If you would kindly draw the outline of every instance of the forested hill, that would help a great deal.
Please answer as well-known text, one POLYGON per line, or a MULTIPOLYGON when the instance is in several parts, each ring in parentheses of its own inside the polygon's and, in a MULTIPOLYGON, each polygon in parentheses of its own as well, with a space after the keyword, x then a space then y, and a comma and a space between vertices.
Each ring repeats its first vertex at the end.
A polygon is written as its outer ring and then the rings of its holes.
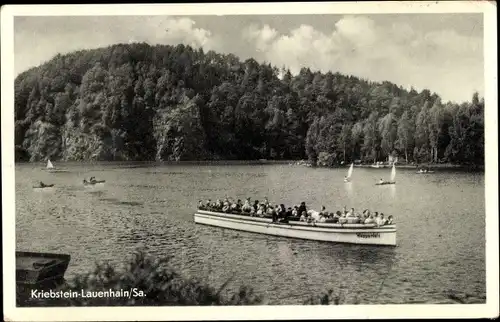
POLYGON ((484 159, 484 101, 475 93, 468 104, 443 104, 438 96, 428 91, 408 91, 390 82, 376 83, 336 73, 312 72, 306 67, 295 77, 288 71, 249 59, 243 62, 234 56, 196 50, 184 45, 175 46, 138 44, 117 44, 109 47, 56 56, 49 62, 20 74, 15 81, 15 130, 16 160, 141 160, 278 159, 309 159, 329 164, 360 159, 365 161, 384 160, 390 154, 418 162, 444 162, 482 164, 484 159))

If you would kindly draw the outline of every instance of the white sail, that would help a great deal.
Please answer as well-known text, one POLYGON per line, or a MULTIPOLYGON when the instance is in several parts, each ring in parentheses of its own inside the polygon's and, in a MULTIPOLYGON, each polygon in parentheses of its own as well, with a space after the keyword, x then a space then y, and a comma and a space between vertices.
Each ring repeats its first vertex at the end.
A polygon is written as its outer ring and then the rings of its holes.
POLYGON ((390 181, 392 182, 395 181, 396 174, 396 170, 395 165, 394 163, 392 169, 391 173, 391 177, 390 181))
POLYGON ((352 163, 348 171, 347 178, 351 178, 353 170, 353 163, 352 163))
POLYGON ((50 160, 48 160, 47 165, 47 169, 53 169, 54 167, 50 160))

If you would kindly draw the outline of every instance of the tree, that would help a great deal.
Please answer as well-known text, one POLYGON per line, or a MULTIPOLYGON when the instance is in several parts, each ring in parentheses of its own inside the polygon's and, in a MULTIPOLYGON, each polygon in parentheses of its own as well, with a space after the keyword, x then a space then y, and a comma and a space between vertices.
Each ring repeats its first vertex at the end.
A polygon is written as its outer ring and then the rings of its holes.
POLYGON ((379 137, 379 133, 377 129, 378 116, 378 112, 372 112, 369 117, 364 126, 363 131, 364 137, 363 150, 366 158, 370 159, 376 162, 378 159, 379 137))
POLYGON ((429 142, 431 150, 431 161, 438 163, 438 157, 439 153, 438 149, 439 145, 439 139, 441 135, 442 131, 443 123, 444 119, 443 118, 443 109, 439 99, 434 102, 434 106, 430 109, 429 114, 428 132, 429 134, 429 142))
POLYGON ((381 140, 381 149, 385 156, 390 155, 394 149, 394 147, 397 137, 397 121, 393 113, 389 113, 380 120, 378 129, 380 134, 381 140))
POLYGON ((406 159, 413 158, 430 161, 446 160, 456 163, 482 164, 484 160, 484 100, 475 92, 470 101, 460 105, 449 103, 444 106, 440 103, 439 96, 429 91, 406 90, 389 82, 373 82, 338 73, 312 71, 305 65, 295 77, 286 67, 281 71, 267 63, 259 63, 253 59, 242 61, 235 56, 207 52, 184 45, 173 46, 140 44, 115 45, 93 50, 85 50, 57 56, 42 65, 19 74, 14 83, 15 96, 14 107, 16 158, 34 161, 48 157, 70 160, 167 160, 289 158, 295 159, 307 157, 316 162, 319 156, 327 165, 358 158, 377 160, 393 152, 393 148, 404 150, 406 159))
POLYGON ((426 101, 423 106, 416 119, 415 134, 415 149, 414 154, 418 159, 418 161, 431 161, 431 152, 429 144, 429 127, 430 117, 428 105, 429 103, 426 101))
MULTIPOLYGON (((343 151, 343 162, 347 162, 347 153, 348 149, 352 146, 351 139, 351 131, 352 125, 350 124, 344 124, 340 133, 338 145, 342 147, 343 151)), ((351 157, 350 155, 349 160, 351 157)))
POLYGON ((408 111, 405 111, 401 117, 398 124, 397 133, 397 139, 396 143, 399 148, 400 149, 404 150, 405 159, 408 164, 408 152, 412 146, 414 127, 411 123, 409 117, 408 111))

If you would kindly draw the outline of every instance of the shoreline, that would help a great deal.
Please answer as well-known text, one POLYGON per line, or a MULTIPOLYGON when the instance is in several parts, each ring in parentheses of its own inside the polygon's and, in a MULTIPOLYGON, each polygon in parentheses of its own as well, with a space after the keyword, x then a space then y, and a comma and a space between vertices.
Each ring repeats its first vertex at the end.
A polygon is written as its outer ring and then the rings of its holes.
MULTIPOLYGON (((78 165, 121 165, 125 167, 134 165, 143 166, 154 166, 183 165, 279 165, 304 166, 314 168, 328 168, 333 169, 344 168, 348 168, 350 164, 334 166, 330 167, 326 166, 311 166, 306 160, 208 160, 174 161, 59 161, 55 161, 59 166, 78 165)), ((407 164, 395 164, 398 169, 418 169, 421 167, 426 167, 432 170, 462 170, 485 171, 485 165, 467 165, 444 163, 433 164, 427 163, 417 165, 407 164)), ((383 169, 390 169, 391 165, 382 165, 378 168, 373 167, 372 164, 355 164, 354 168, 383 169)), ((42 168, 45 168, 45 161, 27 162, 29 161, 18 161, 13 165, 38 165, 42 168)))

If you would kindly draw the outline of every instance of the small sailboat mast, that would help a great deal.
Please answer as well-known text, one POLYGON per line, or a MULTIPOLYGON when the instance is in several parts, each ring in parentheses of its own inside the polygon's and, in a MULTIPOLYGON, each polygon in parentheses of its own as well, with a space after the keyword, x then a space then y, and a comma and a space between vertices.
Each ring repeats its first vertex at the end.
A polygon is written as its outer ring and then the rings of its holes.
POLYGON ((396 174, 396 170, 395 165, 394 163, 392 168, 390 181, 393 182, 395 181, 396 174))
POLYGON ((348 171, 347 178, 350 179, 352 175, 353 169, 353 163, 352 163, 348 171))

